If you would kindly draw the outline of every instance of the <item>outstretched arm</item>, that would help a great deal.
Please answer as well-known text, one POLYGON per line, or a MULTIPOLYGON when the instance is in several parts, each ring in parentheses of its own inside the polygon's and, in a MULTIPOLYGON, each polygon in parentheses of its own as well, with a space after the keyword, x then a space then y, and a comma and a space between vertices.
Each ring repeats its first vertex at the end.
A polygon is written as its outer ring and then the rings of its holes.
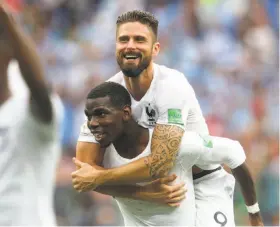
POLYGON ((52 121, 53 115, 52 107, 46 83, 44 79, 44 74, 41 63, 40 64, 40 59, 36 51, 36 47, 31 38, 27 36, 24 32, 4 8, 4 6, 0 5, 1 22, 4 26, 4 29, 7 33, 10 43, 14 50, 14 58, 18 61, 23 78, 27 84, 29 88, 31 95, 31 111, 34 116, 41 122, 48 123, 52 121))

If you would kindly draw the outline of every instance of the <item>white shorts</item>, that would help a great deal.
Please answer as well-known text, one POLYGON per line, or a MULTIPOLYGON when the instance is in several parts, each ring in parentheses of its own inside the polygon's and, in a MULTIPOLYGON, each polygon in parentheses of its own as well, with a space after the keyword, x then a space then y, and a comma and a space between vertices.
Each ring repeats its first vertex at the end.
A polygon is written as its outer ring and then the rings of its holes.
POLYGON ((234 217, 233 195, 234 193, 235 179, 232 175, 228 173, 222 168, 222 169, 209 174, 195 180, 194 181, 195 194, 196 204, 196 227, 203 226, 215 226, 219 227, 224 226, 235 226, 234 217))

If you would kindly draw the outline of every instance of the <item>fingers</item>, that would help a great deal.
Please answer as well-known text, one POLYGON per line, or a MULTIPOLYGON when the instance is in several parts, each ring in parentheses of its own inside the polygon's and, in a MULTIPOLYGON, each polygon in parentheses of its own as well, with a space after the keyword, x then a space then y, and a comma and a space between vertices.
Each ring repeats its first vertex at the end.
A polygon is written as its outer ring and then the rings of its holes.
POLYGON ((180 206, 180 203, 168 203, 167 205, 171 207, 176 207, 180 206))
POLYGON ((82 192, 81 187, 79 184, 74 184, 73 187, 76 191, 81 192, 82 192))
POLYGON ((171 193, 170 193, 169 197, 170 199, 175 197, 179 197, 180 196, 185 195, 185 194, 187 191, 187 189, 182 187, 183 188, 177 189, 179 190, 174 191, 171 193))
POLYGON ((84 164, 84 163, 80 161, 74 157, 73 158, 72 160, 75 165, 79 168, 84 164))
POLYGON ((181 184, 177 184, 172 186, 168 186, 170 191, 173 193, 180 190, 184 188, 185 184, 186 183, 179 183, 181 184))
POLYGON ((182 183, 181 184, 173 186, 168 186, 169 188, 170 193, 168 195, 166 201, 166 203, 174 203, 181 202, 184 198, 185 200, 185 194, 187 191, 186 187, 185 189, 184 186, 186 184, 182 183))
POLYGON ((175 174, 171 174, 173 175, 170 175, 166 177, 160 178, 160 183, 163 184, 167 184, 175 180, 177 177, 175 174))
POLYGON ((77 175, 78 170, 77 170, 71 173, 71 175, 72 179, 78 176, 77 175))
POLYGON ((173 198, 165 200, 167 201, 165 202, 169 204, 170 203, 178 203, 185 199, 186 198, 185 194, 181 194, 183 195, 173 197, 173 198))

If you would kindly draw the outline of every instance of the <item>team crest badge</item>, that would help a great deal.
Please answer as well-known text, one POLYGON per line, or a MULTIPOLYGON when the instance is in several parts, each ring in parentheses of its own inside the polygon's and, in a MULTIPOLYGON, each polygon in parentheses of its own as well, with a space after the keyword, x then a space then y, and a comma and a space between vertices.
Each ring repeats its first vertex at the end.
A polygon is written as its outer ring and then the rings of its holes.
POLYGON ((158 118, 158 114, 155 107, 150 103, 146 105, 145 107, 145 111, 147 118, 149 127, 150 126, 155 126, 156 122, 158 118))

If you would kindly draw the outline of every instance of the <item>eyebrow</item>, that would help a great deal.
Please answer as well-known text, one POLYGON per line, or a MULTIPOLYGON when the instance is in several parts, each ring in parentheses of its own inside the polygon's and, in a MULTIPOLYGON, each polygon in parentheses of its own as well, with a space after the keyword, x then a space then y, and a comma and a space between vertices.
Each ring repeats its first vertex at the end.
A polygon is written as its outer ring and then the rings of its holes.
MULTIPOLYGON (((131 37, 137 38, 141 38, 147 40, 147 37, 143 35, 135 35, 131 37)), ((131 36, 127 35, 121 35, 117 37, 119 38, 117 39, 121 39, 128 38, 131 36)))
POLYGON ((101 107, 97 107, 93 109, 90 111, 87 109, 84 110, 84 111, 86 115, 89 114, 87 115, 92 114, 95 112, 100 111, 110 111, 110 108, 108 108, 105 106, 99 106, 101 107))

